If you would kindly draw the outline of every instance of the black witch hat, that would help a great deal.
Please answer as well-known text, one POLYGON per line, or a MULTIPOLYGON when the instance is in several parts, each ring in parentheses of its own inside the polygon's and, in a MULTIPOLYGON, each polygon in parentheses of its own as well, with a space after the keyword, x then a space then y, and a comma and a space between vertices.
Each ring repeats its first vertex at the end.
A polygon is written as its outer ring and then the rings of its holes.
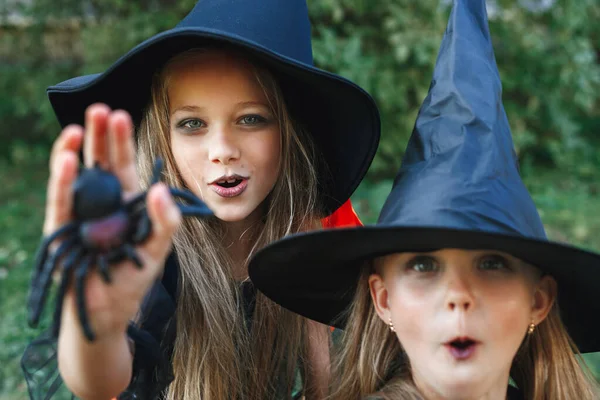
POLYGON ((279 241, 258 252, 250 264, 250 275, 255 285, 269 297, 286 308, 312 319, 342 327, 344 322, 340 316, 352 300, 360 272, 365 260, 397 252, 421 252, 444 248, 481 249, 503 251, 536 266, 558 281, 558 301, 567 330, 582 352, 600 351, 600 321, 596 316, 600 315, 600 256, 569 246, 548 241, 537 210, 520 177, 509 126, 501 98, 501 84, 490 37, 485 0, 456 0, 441 46, 429 92, 421 108, 400 169, 376 226, 299 234, 279 241))
POLYGON ((200 0, 189 14, 174 28, 160 33, 146 40, 125 54, 103 73, 77 77, 48 88, 49 99, 62 127, 72 123, 83 124, 86 107, 97 102, 107 103, 113 109, 119 108, 128 111, 137 125, 149 100, 152 78, 156 71, 174 55, 193 48, 211 45, 231 47, 240 50, 269 69, 279 82, 287 105, 293 117, 302 123, 315 142, 325 164, 319 171, 320 195, 326 211, 334 211, 350 197, 366 173, 376 152, 380 135, 380 122, 378 109, 370 95, 349 80, 314 67, 311 43, 311 29, 306 0, 200 0))

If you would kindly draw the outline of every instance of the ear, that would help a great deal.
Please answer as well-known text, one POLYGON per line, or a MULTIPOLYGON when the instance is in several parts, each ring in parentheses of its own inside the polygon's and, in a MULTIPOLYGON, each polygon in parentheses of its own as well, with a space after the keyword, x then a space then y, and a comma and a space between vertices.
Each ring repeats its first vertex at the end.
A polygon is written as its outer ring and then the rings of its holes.
POLYGON ((369 285, 371 297, 376 311, 379 317, 383 322, 387 324, 390 317, 390 312, 388 304, 388 292, 384 284, 382 276, 376 273, 369 275, 369 285))
POLYGON ((548 275, 543 275, 537 284, 534 292, 532 308, 532 316, 533 322, 537 325, 541 323, 545 319, 552 308, 557 294, 557 284, 554 278, 548 275))

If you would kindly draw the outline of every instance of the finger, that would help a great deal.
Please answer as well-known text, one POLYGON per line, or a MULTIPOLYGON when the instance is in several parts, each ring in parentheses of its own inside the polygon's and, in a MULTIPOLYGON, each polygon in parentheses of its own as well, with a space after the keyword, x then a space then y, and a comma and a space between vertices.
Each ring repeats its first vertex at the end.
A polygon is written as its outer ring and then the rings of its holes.
POLYGON ((52 148, 49 161, 49 167, 51 171, 55 164, 56 157, 64 151, 71 151, 77 153, 80 151, 83 138, 83 128, 78 125, 69 125, 64 128, 59 136, 55 141, 52 148))
POLYGON ((110 112, 110 108, 103 104, 93 104, 87 108, 85 115, 85 126, 84 155, 84 163, 87 168, 92 168, 97 162, 104 170, 109 168, 107 136, 107 123, 110 112))
POLYGON ((49 235, 65 223, 71 220, 73 203, 73 183, 76 179, 79 159, 77 153, 72 151, 65 151, 56 155, 48 184, 46 208, 46 216, 43 229, 44 235, 49 235))
POLYGON ((151 187, 148 193, 147 202, 148 213, 152 224, 152 232, 148 240, 142 247, 143 251, 150 257, 157 261, 161 261, 158 264, 162 266, 171 248, 172 241, 172 237, 181 223, 182 217, 179 209, 175 203, 165 184, 156 184, 151 187))
POLYGON ((50 234, 60 226, 70 220, 72 195, 69 194, 72 182, 75 178, 77 172, 78 160, 78 156, 83 140, 83 127, 76 125, 69 125, 64 129, 59 137, 54 143, 50 158, 50 176, 48 181, 47 190, 46 210, 43 230, 44 234, 50 234), (66 196, 67 200, 61 199, 60 195, 66 196), (68 211, 64 210, 68 207, 68 211))
POLYGON ((118 177, 125 192, 137 192, 141 189, 137 172, 135 155, 134 132, 133 124, 129 114, 121 109, 112 113, 108 123, 108 131, 112 172, 118 177))

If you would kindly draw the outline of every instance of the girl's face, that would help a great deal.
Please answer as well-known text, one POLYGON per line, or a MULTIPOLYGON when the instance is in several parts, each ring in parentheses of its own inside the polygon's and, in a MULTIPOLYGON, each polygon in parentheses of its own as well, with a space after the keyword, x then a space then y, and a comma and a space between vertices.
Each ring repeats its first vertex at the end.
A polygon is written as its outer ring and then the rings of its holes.
POLYGON ((181 59, 169 65, 167 74, 170 123, 170 143, 176 164, 188 188, 204 201, 219 219, 230 222, 245 221, 248 217, 257 218, 260 214, 260 206, 273 188, 279 175, 280 157, 280 131, 278 122, 272 113, 263 89, 256 80, 252 67, 245 60, 226 53, 212 51, 181 59))
POLYGON ((429 253, 405 253, 395 254, 379 259, 378 274, 371 275, 369 282, 372 297, 378 314, 385 324, 389 324, 391 319, 396 334, 409 359, 413 378, 417 386, 428 399, 505 398, 511 364, 532 322, 537 325, 544 319, 552 306, 555 290, 555 281, 549 277, 540 278, 536 269, 509 255, 494 251, 471 251, 452 249, 446 249, 429 253))

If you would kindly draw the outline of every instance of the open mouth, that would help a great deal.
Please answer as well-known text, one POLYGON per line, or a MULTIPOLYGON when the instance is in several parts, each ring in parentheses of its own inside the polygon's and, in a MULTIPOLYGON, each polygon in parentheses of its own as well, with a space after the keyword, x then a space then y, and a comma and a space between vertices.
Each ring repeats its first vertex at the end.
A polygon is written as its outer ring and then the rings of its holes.
POLYGON ((242 194, 246 189, 248 185, 248 178, 236 175, 232 176, 222 177, 210 184, 211 189, 217 194, 222 197, 227 198, 231 198, 236 197, 242 194))
POLYGON ((224 188, 232 188, 238 186, 244 180, 240 178, 234 178, 232 179, 224 179, 216 182, 217 185, 224 188))
POLYGON ((448 348, 451 354, 455 359, 460 360, 465 360, 471 357, 474 353, 478 342, 470 338, 467 337, 463 338, 457 338, 449 342, 447 342, 445 346, 448 348))

